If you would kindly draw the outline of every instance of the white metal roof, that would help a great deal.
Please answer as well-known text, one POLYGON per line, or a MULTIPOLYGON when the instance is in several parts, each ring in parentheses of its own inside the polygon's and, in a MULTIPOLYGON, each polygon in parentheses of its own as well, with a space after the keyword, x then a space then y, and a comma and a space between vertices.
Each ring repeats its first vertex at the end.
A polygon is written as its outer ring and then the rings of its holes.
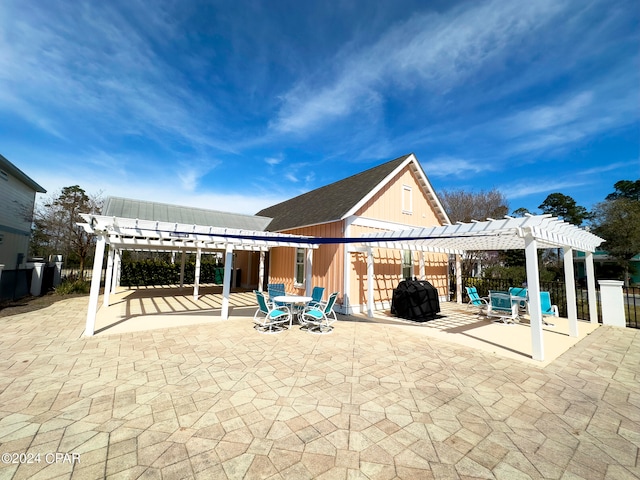
POLYGON ((317 248, 318 245, 306 242, 311 238, 294 235, 290 235, 261 231, 217 227, 191 224, 187 224, 88 214, 80 214, 87 223, 80 224, 88 233, 97 234, 105 234, 109 244, 120 248, 132 250, 174 251, 179 250, 194 251, 198 248, 205 250, 224 250, 227 245, 232 245, 235 250, 242 250, 265 251, 272 247, 279 247, 283 246, 305 248, 317 248))
POLYGON ((393 231, 376 232, 362 235, 362 243, 388 248, 412 249, 450 253, 461 253, 466 251, 525 249, 525 236, 532 235, 538 242, 538 248, 571 248, 581 251, 593 252, 604 240, 588 231, 549 215, 529 215, 519 218, 489 219, 477 222, 393 231))

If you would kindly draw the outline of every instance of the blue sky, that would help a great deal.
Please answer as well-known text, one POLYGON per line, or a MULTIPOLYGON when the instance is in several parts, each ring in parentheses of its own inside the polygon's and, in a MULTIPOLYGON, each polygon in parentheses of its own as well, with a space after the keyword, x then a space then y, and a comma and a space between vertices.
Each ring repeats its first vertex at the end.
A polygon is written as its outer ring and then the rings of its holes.
POLYGON ((436 1, 151 1, 110 1, 3 0, 0 4, 0 153, 52 193, 77 183, 88 192, 249 213, 413 151, 436 190, 501 190, 508 198, 511 210, 524 206, 534 212, 549 193, 562 192, 588 208, 612 192, 615 181, 640 178, 640 10, 634 0, 436 1))

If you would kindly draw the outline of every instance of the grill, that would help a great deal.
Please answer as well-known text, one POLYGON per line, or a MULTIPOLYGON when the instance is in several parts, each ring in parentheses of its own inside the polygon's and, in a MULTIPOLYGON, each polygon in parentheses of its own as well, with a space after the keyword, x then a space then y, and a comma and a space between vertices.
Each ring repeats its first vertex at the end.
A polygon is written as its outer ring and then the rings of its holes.
POLYGON ((439 298, 437 289, 427 281, 414 279, 412 280, 408 279, 400 282, 397 287, 393 292, 391 311, 392 314, 401 318, 423 322, 434 319, 440 311, 439 298))

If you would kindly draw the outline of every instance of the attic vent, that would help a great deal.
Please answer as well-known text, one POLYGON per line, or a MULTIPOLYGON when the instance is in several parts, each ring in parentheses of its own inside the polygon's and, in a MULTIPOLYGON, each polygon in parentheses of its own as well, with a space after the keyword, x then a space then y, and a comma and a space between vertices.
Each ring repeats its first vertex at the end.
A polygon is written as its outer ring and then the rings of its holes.
POLYGON ((8 175, 5 171, 1 170, 0 171, 0 178, 2 178, 4 180, 8 181, 8 175))

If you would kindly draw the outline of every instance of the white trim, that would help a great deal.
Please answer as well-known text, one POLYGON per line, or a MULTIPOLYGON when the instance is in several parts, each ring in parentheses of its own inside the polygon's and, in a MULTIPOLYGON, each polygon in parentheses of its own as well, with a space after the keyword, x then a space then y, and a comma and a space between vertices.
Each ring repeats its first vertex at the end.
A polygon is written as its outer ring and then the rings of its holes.
POLYGON ((435 203, 436 211, 443 223, 447 224, 451 223, 447 214, 437 196, 422 167, 418 161, 414 154, 410 154, 401 164, 378 184, 364 197, 341 218, 344 218, 354 215, 386 185, 408 165, 412 165, 414 173, 418 176, 424 192, 428 198, 435 203))

